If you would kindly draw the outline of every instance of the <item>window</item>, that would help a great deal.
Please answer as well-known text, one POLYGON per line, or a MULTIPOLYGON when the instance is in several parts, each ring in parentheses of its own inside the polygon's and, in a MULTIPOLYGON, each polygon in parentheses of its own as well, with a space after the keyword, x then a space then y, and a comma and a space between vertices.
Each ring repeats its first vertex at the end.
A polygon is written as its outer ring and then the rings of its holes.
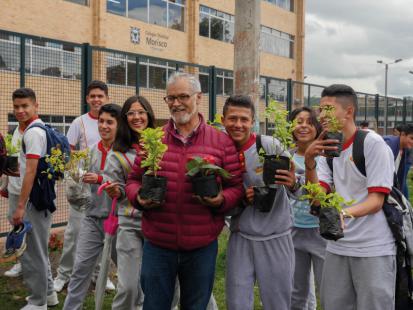
POLYGON ((289 11, 293 12, 294 10, 294 0, 263 0, 269 2, 282 8, 289 11))
MULTIPOLYGON (((125 54, 115 53, 110 53, 107 57, 106 63, 107 83, 114 85, 121 85, 125 86, 136 87, 136 58, 125 54)), ((165 89, 168 77, 178 68, 179 71, 181 67, 169 62, 159 61, 153 61, 146 58, 139 57, 139 87, 159 89, 165 89)))
POLYGON ((87 6, 88 4, 88 0, 64 0, 67 1, 83 5, 87 6))
POLYGON ((270 53, 276 55, 291 58, 293 58, 294 52, 294 36, 265 26, 261 26, 261 36, 260 45, 261 51, 270 53))
POLYGON ((73 45, 57 43, 38 39, 26 39, 25 71, 26 73, 58 77, 68 79, 81 79, 81 48, 77 46, 73 45))
POLYGON ((0 70, 15 71, 19 71, 20 65, 20 38, 15 36, 9 35, 6 33, 0 31, 0 70))
MULTIPOLYGON (((54 115, 39 115, 40 119, 41 118, 44 123, 49 124, 60 132, 66 135, 68 131, 71 124, 76 117, 76 116, 54 115)), ((18 125, 18 122, 13 113, 9 113, 8 116, 8 133, 12 133, 18 125)))
POLYGON ((233 73, 229 71, 219 70, 217 70, 216 81, 216 94, 219 95, 231 95, 233 92, 233 73))
POLYGON ((135 19, 165 27, 181 31, 184 31, 185 11, 185 0, 107 0, 107 11, 111 13, 135 19))
POLYGON ((226 42, 233 42, 234 30, 234 16, 214 9, 203 6, 200 6, 200 16, 199 31, 199 35, 202 36, 226 42))
POLYGON ((209 93, 209 72, 208 68, 201 68, 203 67, 199 68, 199 79, 201 86, 201 92, 204 93, 209 93))

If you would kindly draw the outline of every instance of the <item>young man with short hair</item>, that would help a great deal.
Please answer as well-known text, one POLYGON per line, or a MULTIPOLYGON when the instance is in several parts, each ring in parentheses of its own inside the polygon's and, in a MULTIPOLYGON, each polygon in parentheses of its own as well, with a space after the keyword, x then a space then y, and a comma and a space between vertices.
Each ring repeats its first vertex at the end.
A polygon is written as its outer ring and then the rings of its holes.
POLYGON ((357 129, 355 122, 355 117, 357 110, 357 96, 350 86, 335 84, 324 89, 321 96, 320 107, 320 121, 325 131, 308 148, 305 154, 306 180, 312 183, 319 183, 329 192, 333 187, 346 201, 355 200, 353 205, 345 207, 342 214, 344 218, 344 238, 334 241, 328 241, 321 288, 321 303, 324 310, 348 309, 359 310, 390 310, 394 309, 396 271, 396 250, 395 241, 391 232, 382 208, 385 197, 391 190, 393 183, 394 163, 391 151, 382 138, 374 132, 369 132, 364 141, 364 152, 366 172, 366 177, 359 171, 354 162, 352 154, 353 144, 357 129), (324 155, 324 150, 337 150, 337 146, 330 146, 338 140, 323 140, 325 134, 328 129, 328 125, 323 109, 327 106, 333 106, 335 110, 335 116, 343 126, 342 132, 344 137, 343 149, 339 157, 334 158, 331 170, 324 156, 316 163, 315 158, 320 155, 324 155))
POLYGON ((25 151, 21 150, 19 159, 20 165, 20 175, 22 179, 21 191, 17 203, 17 207, 12 216, 12 225, 22 225, 23 219, 28 220, 32 225, 32 230, 27 233, 27 247, 21 258, 23 274, 23 278, 29 290, 28 304, 22 309, 27 310, 46 310, 48 306, 54 306, 58 304, 57 294, 54 290, 48 255, 48 248, 49 234, 52 222, 52 216, 49 210, 43 210, 39 211, 29 200, 30 195, 36 176, 39 159, 45 157, 47 150, 47 145, 46 132, 42 129, 37 127, 31 128, 31 125, 38 123, 43 123, 38 116, 38 104, 34 90, 27 88, 20 88, 13 92, 12 96, 14 113, 18 122, 22 124, 23 135, 22 142, 25 147, 25 151))
MULTIPOLYGON (((254 286, 257 281, 259 287, 261 300, 265 309, 290 309, 294 270, 294 250, 291 233, 292 224, 291 213, 291 206, 287 194, 287 187, 291 192, 297 190, 293 163, 290 170, 277 170, 276 177, 282 180, 275 183, 272 190, 277 192, 265 202, 271 207, 268 212, 263 212, 257 208, 258 199, 254 193, 254 187, 263 187, 263 164, 260 159, 257 149, 257 135, 252 132, 255 116, 255 107, 249 96, 233 95, 226 100, 223 110, 222 122, 228 134, 236 144, 243 171, 243 182, 246 193, 247 202, 241 212, 231 218, 230 228, 231 232, 227 252, 226 292, 227 306, 228 310, 253 310, 254 298, 254 286)), ((289 156, 288 152, 283 150, 279 141, 268 136, 262 135, 261 140, 262 147, 267 154, 280 154, 284 156, 289 156)))
MULTIPOLYGON (((69 280, 73 267, 81 220, 83 219, 87 200, 87 193, 85 193, 85 187, 68 178, 66 182, 66 193, 69 204, 69 217, 64 236, 64 243, 59 265, 54 283, 55 291, 60 292, 69 280)), ((72 123, 68 131, 67 136, 72 149, 77 149, 81 150, 90 148, 100 140, 98 129, 98 116, 101 107, 109 102, 108 90, 108 86, 103 82, 96 80, 90 83, 86 90, 86 98, 89 108, 88 112, 76 118, 72 123)), ((107 289, 113 290, 114 286, 108 278, 107 289)))
POLYGON ((105 233, 103 229, 103 222, 108 216, 111 209, 111 200, 104 194, 98 196, 97 192, 100 185, 104 183, 103 174, 107 156, 112 147, 116 135, 117 125, 120 119, 120 115, 121 107, 115 104, 106 104, 100 109, 98 119, 98 128, 101 139, 98 143, 93 145, 90 150, 91 162, 90 172, 85 174, 83 181, 90 192, 88 201, 86 205, 85 216, 82 220, 80 227, 79 236, 73 269, 68 286, 68 292, 63 309, 72 310, 80 310, 87 293, 92 277, 94 269, 102 252, 104 244, 105 233))
POLYGON ((398 184, 399 188, 405 196, 405 197, 409 198, 408 188, 407 183, 407 176, 411 165, 410 156, 411 149, 413 148, 413 124, 408 124, 404 125, 398 126, 399 136, 384 136, 383 138, 392 150, 394 158, 398 184))

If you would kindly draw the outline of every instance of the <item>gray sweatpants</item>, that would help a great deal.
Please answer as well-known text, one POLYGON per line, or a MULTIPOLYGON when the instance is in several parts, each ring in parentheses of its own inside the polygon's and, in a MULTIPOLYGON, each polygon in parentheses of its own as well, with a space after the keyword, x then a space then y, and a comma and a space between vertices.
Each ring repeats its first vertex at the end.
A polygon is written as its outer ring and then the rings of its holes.
POLYGON ((315 309, 314 301, 310 300, 311 294, 311 273, 313 269, 317 292, 319 292, 321 285, 323 265, 324 264, 325 252, 327 242, 319 235, 319 228, 299 228, 295 227, 292 231, 292 236, 295 253, 295 260, 294 283, 291 304, 291 310, 315 309))
POLYGON ((120 216, 119 219, 119 226, 117 236, 117 242, 116 246, 118 266, 118 278, 117 293, 112 304, 112 309, 132 310, 136 310, 137 307, 143 305, 143 293, 140 284, 140 276, 142 256, 143 236, 138 226, 137 219, 120 216))
POLYGON ((237 233, 231 233, 227 250, 226 275, 226 282, 227 306, 228 310, 252 310, 254 301, 254 285, 257 280, 261 299, 264 309, 285 310, 289 310, 290 308, 294 268, 294 251, 291 234, 264 241, 253 241, 244 238, 237 233))
POLYGON ((73 268, 75 258, 76 250, 76 246, 81 226, 82 219, 85 217, 84 211, 80 211, 82 210, 76 206, 69 204, 69 216, 66 228, 64 234, 64 240, 62 253, 57 271, 57 275, 56 278, 60 279, 66 282, 69 281, 73 268))
POLYGON ((93 272, 97 264, 100 260, 100 256, 103 249, 105 235, 103 229, 103 222, 105 220, 87 216, 82 220, 79 235, 78 245, 77 243, 75 262, 68 286, 68 292, 63 309, 72 310, 82 309, 82 305, 91 282, 93 272))
POLYGON ((28 303, 34 305, 41 306, 47 304, 47 296, 54 292, 53 283, 48 254, 48 245, 50 230, 52 222, 52 214, 48 211, 37 211, 30 202, 26 207, 25 220, 29 220, 32 225, 32 229, 27 235, 26 239, 27 247, 24 253, 21 257, 23 275, 23 279, 29 291, 29 298, 28 303))
POLYGON ((395 302, 396 256, 366 257, 354 257, 335 255, 327 251, 324 266, 321 289, 321 302, 323 310, 393 310, 395 302))

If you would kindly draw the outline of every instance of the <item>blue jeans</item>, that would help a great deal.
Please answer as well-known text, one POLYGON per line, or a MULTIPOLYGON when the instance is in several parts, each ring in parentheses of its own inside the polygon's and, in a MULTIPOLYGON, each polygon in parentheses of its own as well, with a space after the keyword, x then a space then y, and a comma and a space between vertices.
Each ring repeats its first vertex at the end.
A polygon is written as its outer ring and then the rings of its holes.
POLYGON ((141 284, 144 294, 144 301, 143 310, 170 310, 174 293, 176 277, 178 276, 180 283, 180 293, 181 291, 180 306, 180 310, 205 310, 207 306, 212 292, 218 246, 217 240, 204 247, 190 251, 175 251, 159 247, 145 240, 143 249, 143 253, 141 273, 141 284))

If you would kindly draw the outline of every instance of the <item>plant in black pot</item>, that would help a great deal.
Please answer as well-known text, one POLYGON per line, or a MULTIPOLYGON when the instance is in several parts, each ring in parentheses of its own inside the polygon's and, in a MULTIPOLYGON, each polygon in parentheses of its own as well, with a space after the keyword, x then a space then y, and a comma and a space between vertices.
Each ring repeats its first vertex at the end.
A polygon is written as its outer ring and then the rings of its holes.
POLYGON ((333 146, 337 146, 338 150, 327 150, 324 152, 327 157, 339 157, 342 150, 343 139, 343 135, 342 130, 343 126, 340 122, 335 115, 335 107, 331 105, 327 105, 320 108, 323 121, 327 124, 328 131, 324 137, 324 140, 330 139, 334 139, 339 141, 339 143, 330 145, 333 146))
POLYGON ((293 136, 293 132, 295 127, 296 121, 290 122, 288 120, 288 112, 282 104, 274 100, 271 100, 268 106, 265 110, 265 115, 269 122, 273 127, 273 137, 274 149, 279 151, 274 154, 266 154, 264 149, 260 149, 259 154, 260 158, 263 162, 263 181, 267 186, 274 184, 276 180, 275 178, 276 170, 290 170, 290 157, 280 155, 284 152, 295 146, 293 136), (275 146, 275 139, 278 139, 281 145, 281 150, 275 146))
POLYGON ((167 185, 167 178, 162 176, 158 176, 157 173, 160 168, 160 163, 164 154, 167 150, 167 146, 161 141, 164 136, 164 132, 161 127, 156 128, 147 128, 140 132, 140 144, 143 148, 142 155, 141 167, 147 170, 142 177, 142 186, 139 192, 140 197, 145 200, 151 200, 157 203, 161 203, 165 200, 167 185))
POLYGON ((324 239, 336 241, 344 237, 343 229, 341 223, 340 214, 343 210, 343 206, 353 204, 355 200, 347 201, 340 195, 336 192, 334 192, 327 194, 324 190, 321 185, 308 183, 302 187, 308 193, 301 196, 301 200, 309 200, 311 207, 310 213, 319 217, 320 234, 324 239))
POLYGON ((18 170, 18 159, 19 153, 21 149, 21 140, 19 139, 16 144, 13 144, 12 137, 14 137, 10 134, 7 134, 5 138, 5 143, 7 152, 6 163, 6 169, 11 170, 9 171, 17 172, 18 170))
POLYGON ((220 186, 217 180, 217 176, 220 176, 224 178, 230 178, 231 174, 221 167, 215 165, 215 161, 213 156, 193 156, 195 157, 190 157, 186 165, 187 172, 186 175, 191 178, 194 194, 201 197, 213 197, 217 196, 220 190, 220 186))

